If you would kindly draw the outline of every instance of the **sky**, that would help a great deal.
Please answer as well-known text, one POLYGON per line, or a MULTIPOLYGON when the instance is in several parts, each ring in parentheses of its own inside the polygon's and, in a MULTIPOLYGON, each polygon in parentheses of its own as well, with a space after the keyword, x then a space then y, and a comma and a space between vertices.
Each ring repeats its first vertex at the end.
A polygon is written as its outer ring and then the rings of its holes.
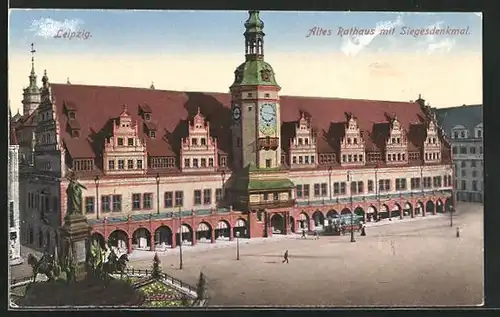
MULTIPOLYGON (((283 95, 291 95, 401 101, 416 100, 420 93, 433 107, 443 107, 482 103, 482 13, 436 13, 312 12, 260 11, 260 17, 264 22, 265 39, 264 44, 265 60, 272 65, 283 95), (459 30, 461 34, 446 33, 447 29, 459 30), (437 31, 442 34, 424 33, 437 31)), ((22 89, 27 86, 32 54, 30 44, 34 43, 35 68, 39 85, 45 68, 51 83, 65 83, 68 79, 73 84, 139 87, 148 88, 153 82, 156 89, 171 90, 217 92, 228 92, 233 80, 235 68, 244 61, 244 23, 248 16, 246 11, 142 11, 108 10, 9 10, 9 99, 13 113, 22 108, 22 89), (63 35, 73 33, 77 36, 70 38, 63 35)))

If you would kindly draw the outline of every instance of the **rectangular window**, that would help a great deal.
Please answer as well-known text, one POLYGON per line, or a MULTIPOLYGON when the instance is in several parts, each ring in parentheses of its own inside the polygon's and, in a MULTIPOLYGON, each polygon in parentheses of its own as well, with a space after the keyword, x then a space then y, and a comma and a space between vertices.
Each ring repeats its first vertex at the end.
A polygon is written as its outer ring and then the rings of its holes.
POLYGON ((310 196, 310 185, 308 184, 304 184, 303 187, 303 194, 304 198, 309 198, 310 196))
POLYGON ((477 181, 473 180, 472 183, 472 190, 474 191, 478 191, 477 185, 477 181))
POLYGON ((351 180, 350 185, 350 190, 352 195, 358 194, 357 193, 357 184, 356 182, 352 182, 351 180))
POLYGON ((471 163, 471 167, 476 167, 476 161, 472 160, 471 163))
POLYGON ((175 205, 176 207, 183 206, 183 191, 175 191, 175 205))
POLYGON ((263 195, 263 199, 264 201, 268 201, 269 199, 269 195, 268 197, 269 194, 268 193, 264 193, 263 195))
POLYGON ((123 160, 118 160, 118 168, 119 170, 123 170, 124 169, 125 161, 123 160))
POLYGON ((222 201, 222 188, 217 188, 215 193, 216 197, 216 202, 218 202, 222 201))
POLYGON ((206 167, 206 158, 201 158, 201 167, 206 167))
POLYGON ((364 190, 363 185, 365 184, 361 181, 358 181, 357 184, 357 193, 359 194, 363 194, 364 190))
POLYGON ((317 183, 315 184, 314 185, 314 197, 319 197, 320 195, 320 185, 321 184, 317 183))
POLYGON ((11 228, 15 227, 14 210, 14 203, 15 202, 11 201, 9 203, 9 222, 10 228, 11 228))
POLYGON ((133 193, 135 194, 132 194, 132 210, 137 210, 141 209, 141 194, 137 193, 133 193))
POLYGON ((194 168, 198 168, 198 160, 199 159, 195 158, 193 160, 193 166, 194 168))
POLYGON ((165 208, 169 208, 173 207, 173 192, 165 192, 164 195, 164 206, 165 208))
POLYGON ((118 144, 119 146, 123 146, 124 144, 124 139, 122 138, 118 138, 118 144))
POLYGON ((278 201, 279 199, 279 193, 275 192, 274 194, 273 192, 273 199, 274 201, 278 201))
POLYGON ((309 156, 304 156, 304 162, 305 164, 309 164, 309 156))
POLYGON ((292 164, 297 164, 297 158, 298 157, 294 156, 292 158, 292 164))
POLYGON ((184 161, 184 166, 185 168, 189 168, 190 166, 190 160, 189 158, 185 158, 184 161))
POLYGON ((227 161, 227 157, 225 156, 221 156, 220 159, 220 167, 226 167, 227 161))
POLYGON ((142 169, 143 168, 142 161, 143 160, 137 160, 137 169, 142 169))
POLYGON ((128 160, 127 163, 127 168, 130 169, 134 169, 134 161, 132 160, 128 160))
POLYGON ((313 164, 315 163, 315 156, 314 155, 310 157, 310 161, 312 165, 313 164))
POLYGON ((152 204, 153 194, 151 193, 144 193, 143 196, 143 209, 152 209, 153 203, 152 204))
POLYGON ((104 212, 110 212, 111 210, 110 196, 102 196, 101 199, 101 211, 104 212))
POLYGON ((367 187, 368 193, 372 193, 374 191, 373 184, 374 186, 373 181, 374 180, 368 180, 368 184, 367 187))
POLYGON ((134 146, 134 139, 132 138, 128 138, 128 146, 134 146))
POLYGON ((345 195, 346 193, 346 182, 340 182, 340 193, 341 195, 345 195))
POLYGON ((209 162, 208 160, 209 164, 208 163, 209 167, 214 167, 214 159, 213 158, 209 158, 209 162))
POLYGON ((419 178, 411 178, 411 189, 420 189, 421 187, 421 181, 420 183, 421 179, 419 178))
POLYGON ((461 183, 461 190, 467 190, 467 187, 466 180, 462 180, 461 183))
POLYGON ((325 197, 326 195, 327 197, 327 183, 321 183, 321 196, 325 197))
POLYGON ((94 213, 95 209, 95 198, 93 197, 85 197, 85 212, 86 214, 90 214, 94 213))
POLYGON ((424 188, 426 188, 427 189, 432 187, 432 178, 430 177, 424 177, 423 184, 424 188))
POLYGON ((194 190, 194 205, 201 205, 202 198, 202 194, 201 190, 194 190))
POLYGON ((390 180, 388 179, 382 179, 380 180, 379 181, 379 192, 385 192, 390 190, 390 180))
POLYGON ((121 212, 122 210, 122 196, 120 195, 112 195, 113 210, 111 211, 116 212, 121 212))
POLYGON ((265 163, 266 168, 271 168, 271 159, 267 159, 266 158, 265 163))
POLYGON ((404 178, 397 178, 395 181, 395 186, 397 191, 404 190, 406 190, 407 186, 406 185, 406 179, 404 178))
POLYGON ((203 194, 203 203, 206 205, 210 205, 212 201, 212 190, 210 189, 204 189, 203 194))
POLYGON ((296 185, 296 197, 298 198, 302 198, 303 196, 303 189, 302 191, 303 186, 301 185, 296 185))
POLYGON ((441 187, 441 185, 442 181, 441 176, 437 176, 433 177, 433 186, 436 187, 441 187))
POLYGON ((108 163, 108 169, 110 170, 114 170, 115 168, 115 161, 113 160, 109 160, 108 163))

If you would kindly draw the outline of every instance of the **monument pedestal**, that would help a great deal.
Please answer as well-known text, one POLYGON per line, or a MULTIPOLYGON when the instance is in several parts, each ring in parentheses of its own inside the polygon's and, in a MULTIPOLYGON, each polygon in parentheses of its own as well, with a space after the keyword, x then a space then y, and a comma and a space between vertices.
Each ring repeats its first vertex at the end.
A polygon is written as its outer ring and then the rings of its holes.
POLYGON ((66 214, 64 225, 60 228, 61 236, 63 261, 66 261, 71 254, 76 265, 75 269, 76 281, 81 280, 86 278, 86 265, 89 243, 90 232, 91 228, 87 221, 87 218, 81 214, 66 214))

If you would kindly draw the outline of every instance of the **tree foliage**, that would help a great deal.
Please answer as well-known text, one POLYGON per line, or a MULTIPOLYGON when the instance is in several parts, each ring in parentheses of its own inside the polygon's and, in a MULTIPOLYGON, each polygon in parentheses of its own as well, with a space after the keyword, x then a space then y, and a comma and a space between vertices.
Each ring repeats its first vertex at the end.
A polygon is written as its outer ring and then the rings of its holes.
POLYGON ((160 260, 157 253, 155 253, 155 255, 153 259, 152 272, 152 277, 155 278, 160 278, 162 272, 161 271, 160 260))

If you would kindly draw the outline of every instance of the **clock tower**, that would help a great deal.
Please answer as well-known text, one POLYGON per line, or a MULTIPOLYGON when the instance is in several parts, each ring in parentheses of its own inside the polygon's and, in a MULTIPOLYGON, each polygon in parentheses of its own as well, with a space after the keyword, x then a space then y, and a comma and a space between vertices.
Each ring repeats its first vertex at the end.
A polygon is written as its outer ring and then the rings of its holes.
POLYGON ((230 88, 232 99, 232 114, 233 152, 234 164, 236 168, 274 169, 279 167, 281 162, 280 133, 281 124, 280 115, 279 94, 280 88, 275 79, 275 75, 271 66, 264 61, 264 24, 259 17, 259 11, 251 10, 249 14, 249 18, 245 23, 245 62, 236 68, 234 81, 230 88))
POLYGON ((245 25, 245 62, 236 68, 233 84, 230 86, 232 107, 233 165, 235 172, 231 179, 231 202, 235 208, 257 213, 258 221, 265 221, 266 232, 270 232, 269 211, 279 212, 294 205, 293 193, 294 185, 287 177, 287 171, 281 168, 281 125, 279 95, 280 88, 275 79, 275 75, 271 66, 264 61, 264 24, 259 17, 259 11, 251 10, 245 25))

